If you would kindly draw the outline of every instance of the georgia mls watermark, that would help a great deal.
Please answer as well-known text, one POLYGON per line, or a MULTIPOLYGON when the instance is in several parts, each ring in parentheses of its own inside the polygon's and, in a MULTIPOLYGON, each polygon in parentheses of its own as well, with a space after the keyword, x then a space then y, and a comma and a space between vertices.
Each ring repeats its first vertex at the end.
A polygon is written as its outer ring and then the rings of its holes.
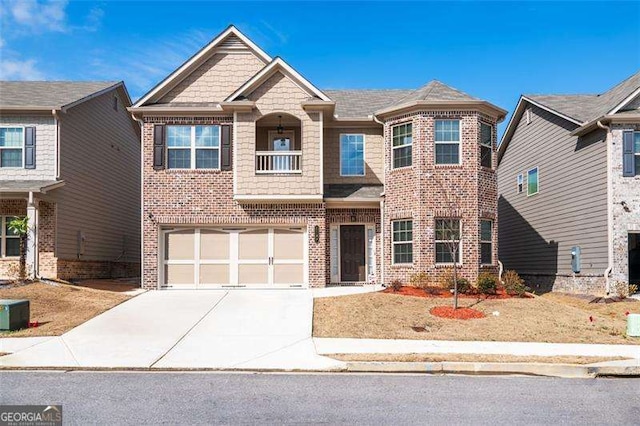
POLYGON ((0 405, 0 426, 58 426, 62 425, 62 405, 0 405))

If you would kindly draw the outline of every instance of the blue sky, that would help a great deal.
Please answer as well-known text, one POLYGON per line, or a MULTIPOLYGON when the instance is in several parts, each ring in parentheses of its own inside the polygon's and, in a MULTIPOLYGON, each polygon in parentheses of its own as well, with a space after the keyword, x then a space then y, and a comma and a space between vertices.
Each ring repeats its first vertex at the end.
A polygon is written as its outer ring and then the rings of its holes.
POLYGON ((602 92, 640 69, 640 2, 431 2, 388 3, 240 2, 100 1, 0 0, 0 79, 93 80, 125 80, 133 99, 142 95, 232 22, 272 56, 280 56, 320 88, 414 88, 436 79, 509 110, 513 109, 520 93, 593 93, 602 92))

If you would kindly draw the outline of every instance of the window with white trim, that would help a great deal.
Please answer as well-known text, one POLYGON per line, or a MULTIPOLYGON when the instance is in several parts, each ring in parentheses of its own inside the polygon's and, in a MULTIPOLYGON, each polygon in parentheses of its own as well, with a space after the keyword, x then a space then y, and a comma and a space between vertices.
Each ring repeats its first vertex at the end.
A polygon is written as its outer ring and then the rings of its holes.
POLYGON ((492 168, 492 140, 493 126, 481 122, 480 143, 480 162, 482 167, 492 168))
POLYGON ((170 169, 220 169, 220 141, 221 137, 220 126, 214 125, 212 126, 167 126, 167 167, 170 169))
POLYGON ((522 193, 523 191, 523 176, 522 174, 518 174, 517 177, 517 193, 522 193))
POLYGON ((340 176, 365 176, 364 148, 364 134, 340 134, 340 176))
POLYGON ((413 263, 413 243, 412 220, 397 220, 392 222, 392 255, 394 264, 408 264, 413 263))
POLYGON ((412 165, 412 123, 407 123, 401 124, 392 127, 392 169, 410 166, 412 165))
POLYGON ((0 127, 0 167, 5 168, 19 168, 23 167, 24 145, 25 141, 24 128, 20 127, 0 127))
POLYGON ((435 164, 460 164, 461 155, 460 154, 461 145, 460 130, 460 120, 435 120, 435 164))
POLYGON ((461 238, 460 219, 454 218, 443 218, 435 220, 435 242, 436 264, 452 264, 454 263, 453 259, 456 258, 456 263, 461 263, 461 247, 460 240, 461 238))
POLYGON ((538 168, 537 167, 530 169, 527 173, 527 195, 529 196, 537 194, 539 191, 539 181, 538 168))
POLYGON ((9 229, 9 223, 16 217, 10 216, 1 216, 0 219, 1 224, 0 235, 0 253, 1 257, 18 257, 20 254, 20 236, 9 229))
POLYGON ((481 260, 481 264, 485 265, 489 265, 493 264, 492 251, 493 222, 492 220, 481 219, 480 224, 480 243, 481 251, 480 256, 481 260))

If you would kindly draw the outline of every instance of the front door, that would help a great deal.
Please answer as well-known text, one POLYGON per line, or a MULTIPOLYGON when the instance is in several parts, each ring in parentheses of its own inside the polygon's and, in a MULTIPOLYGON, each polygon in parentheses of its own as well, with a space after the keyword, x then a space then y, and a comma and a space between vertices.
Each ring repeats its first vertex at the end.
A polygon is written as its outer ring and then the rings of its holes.
POLYGON ((366 281, 366 266, 365 225, 340 225, 340 254, 341 276, 341 281, 346 282, 362 282, 366 281))
POLYGON ((628 252, 629 284, 640 284, 640 233, 628 233, 628 252))

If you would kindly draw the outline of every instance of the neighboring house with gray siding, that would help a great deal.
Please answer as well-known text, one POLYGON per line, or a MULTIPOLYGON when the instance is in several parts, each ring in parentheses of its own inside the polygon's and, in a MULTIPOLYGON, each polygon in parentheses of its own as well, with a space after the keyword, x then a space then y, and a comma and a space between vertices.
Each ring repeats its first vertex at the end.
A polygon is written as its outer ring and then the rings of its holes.
POLYGON ((28 215, 31 229, 27 255, 29 273, 39 277, 65 279, 122 276, 139 276, 140 254, 140 128, 127 111, 131 102, 123 82, 17 82, 2 81, 0 89, 0 278, 15 275, 18 265, 19 241, 5 226, 14 217, 28 215))
POLYGON ((640 73, 637 73, 606 92, 598 95, 522 95, 500 144, 498 153, 499 231, 499 258, 506 269, 514 269, 524 276, 528 284, 537 289, 590 293, 613 294, 628 284, 640 284, 640 109, 640 73))

